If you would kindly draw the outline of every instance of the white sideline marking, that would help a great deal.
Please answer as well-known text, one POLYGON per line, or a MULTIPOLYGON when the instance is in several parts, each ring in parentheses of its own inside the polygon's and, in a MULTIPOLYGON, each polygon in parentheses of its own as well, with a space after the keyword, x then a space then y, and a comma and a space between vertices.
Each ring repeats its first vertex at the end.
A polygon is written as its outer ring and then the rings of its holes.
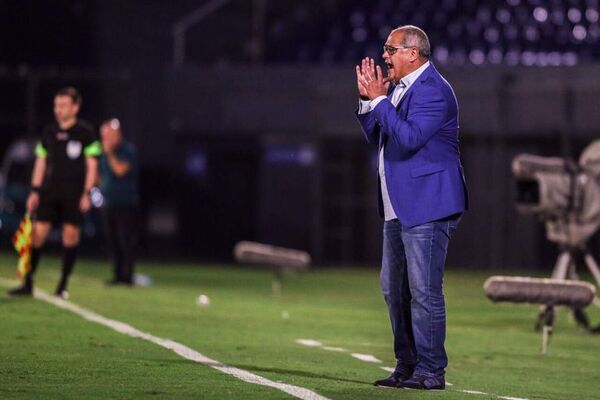
POLYGON ((479 391, 471 390, 457 390, 464 393, 480 395, 488 395, 487 393, 479 391))
POLYGON ((322 346, 322 343, 316 340, 310 339, 297 339, 296 342, 305 346, 314 347, 318 347, 322 346))
POLYGON ((375 356, 367 354, 353 353, 352 352, 351 356, 362 361, 373 363, 381 363, 382 361, 375 357, 375 356))
MULTIPOLYGON (((94 322, 112 329, 117 332, 136 338, 140 338, 170 350, 185 358, 210 367, 248 383, 271 387, 282 391, 300 399, 309 400, 330 400, 308 389, 288 384, 273 381, 238 368, 226 365, 208 357, 184 345, 169 339, 163 339, 137 329, 125 323, 118 321, 109 319, 75 304, 50 295, 36 288, 34 295, 36 298, 78 315, 89 321, 94 322)), ((5 286, 13 282, 0 278, 0 280, 5 286)))
POLYGON ((312 339, 296 339, 295 342, 302 345, 310 347, 323 347, 321 348, 328 351, 341 352, 345 352, 347 351, 343 348, 339 347, 325 346, 319 341, 312 339))
MULTIPOLYGON (((527 398, 523 398, 504 396, 500 396, 480 391, 474 390, 470 390, 452 389, 452 390, 468 394, 479 395, 486 395, 494 397, 499 399, 506 400, 528 400, 527 398)), ((297 339, 296 342, 303 345, 311 347, 320 347, 327 350, 338 351, 346 350, 340 348, 322 347, 321 342, 313 339, 297 339), (333 349, 340 349, 338 350, 331 350, 333 349)), ((351 353, 351 356, 365 362, 374 363, 383 363, 373 355, 356 353, 351 353)), ((391 367, 380 366, 381 369, 391 373, 395 372, 395 368, 391 367)), ((447 381, 446 380, 445 385, 450 387, 455 385, 447 381)))
POLYGON ((338 347, 324 346, 323 349, 325 350, 337 352, 346 352, 346 350, 344 348, 338 347))

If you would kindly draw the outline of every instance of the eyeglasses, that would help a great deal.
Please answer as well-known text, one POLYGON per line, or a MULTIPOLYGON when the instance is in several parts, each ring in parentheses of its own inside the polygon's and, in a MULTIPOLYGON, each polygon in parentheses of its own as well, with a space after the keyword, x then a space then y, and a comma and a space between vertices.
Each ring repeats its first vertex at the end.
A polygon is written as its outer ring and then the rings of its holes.
POLYGON ((416 46, 400 46, 384 45, 383 47, 383 51, 388 53, 390 56, 395 54, 399 49, 414 48, 416 48, 416 46))

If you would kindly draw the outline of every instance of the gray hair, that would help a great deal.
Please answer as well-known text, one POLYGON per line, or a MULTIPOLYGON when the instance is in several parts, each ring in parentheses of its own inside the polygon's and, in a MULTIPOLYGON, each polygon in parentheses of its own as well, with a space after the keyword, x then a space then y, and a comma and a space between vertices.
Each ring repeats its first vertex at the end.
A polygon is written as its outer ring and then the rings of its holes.
POLYGON ((427 34, 420 28, 416 26, 410 25, 405 25, 394 29, 394 32, 399 31, 403 32, 403 41, 402 45, 405 46, 416 47, 419 51, 420 55, 428 59, 431 54, 431 49, 429 40, 427 34))

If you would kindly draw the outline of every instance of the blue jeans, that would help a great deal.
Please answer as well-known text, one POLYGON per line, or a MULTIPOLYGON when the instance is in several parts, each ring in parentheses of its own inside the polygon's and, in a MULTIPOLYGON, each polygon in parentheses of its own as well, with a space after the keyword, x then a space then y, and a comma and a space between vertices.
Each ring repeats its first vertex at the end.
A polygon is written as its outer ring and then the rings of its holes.
POLYGON ((381 274, 381 287, 389 312, 394 338, 394 350, 397 361, 396 372, 406 373, 414 370, 415 374, 429 376, 442 376, 448 363, 444 346, 446 327, 446 317, 443 290, 443 275, 448 243, 460 220, 460 215, 446 219, 427 223, 410 228, 402 227, 398 220, 385 221, 383 233, 383 254, 381 274))

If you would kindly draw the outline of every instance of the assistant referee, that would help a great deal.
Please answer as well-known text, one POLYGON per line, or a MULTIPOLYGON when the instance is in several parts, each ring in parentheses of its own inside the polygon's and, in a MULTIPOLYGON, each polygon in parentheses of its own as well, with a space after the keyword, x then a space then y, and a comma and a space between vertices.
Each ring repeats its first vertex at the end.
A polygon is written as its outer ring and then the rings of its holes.
POLYGON ((80 227, 83 215, 91 207, 90 190, 97 178, 97 157, 101 155, 101 146, 97 135, 91 125, 76 118, 82 103, 81 94, 73 87, 66 87, 57 92, 54 99, 54 112, 56 121, 45 128, 35 150, 36 158, 31 181, 31 192, 27 200, 27 210, 33 217, 31 271, 26 275, 24 284, 9 291, 9 295, 20 295, 31 296, 33 287, 33 277, 40 259, 41 251, 53 223, 61 224, 63 249, 62 274, 54 294, 63 298, 68 298, 67 286, 69 277, 75 264, 80 237, 80 227))

